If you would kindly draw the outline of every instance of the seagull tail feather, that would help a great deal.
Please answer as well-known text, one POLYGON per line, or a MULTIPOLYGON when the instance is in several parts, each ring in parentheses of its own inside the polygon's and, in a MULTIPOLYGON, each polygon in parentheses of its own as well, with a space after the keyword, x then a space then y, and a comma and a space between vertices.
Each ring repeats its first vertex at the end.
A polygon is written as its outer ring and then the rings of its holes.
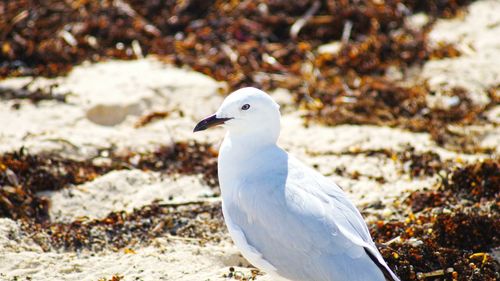
POLYGON ((381 263, 377 257, 367 248, 365 247, 364 249, 370 258, 377 266, 382 272, 386 280, 387 281, 400 281, 400 280, 390 268, 385 264, 381 263))

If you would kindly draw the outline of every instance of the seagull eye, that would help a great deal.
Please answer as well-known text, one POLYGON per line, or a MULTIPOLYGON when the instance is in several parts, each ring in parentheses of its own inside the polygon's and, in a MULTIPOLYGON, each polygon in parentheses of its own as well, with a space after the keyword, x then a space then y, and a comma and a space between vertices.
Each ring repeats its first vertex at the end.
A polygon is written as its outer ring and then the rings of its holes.
POLYGON ((247 110, 251 107, 250 106, 249 104, 245 104, 240 108, 243 110, 247 110))

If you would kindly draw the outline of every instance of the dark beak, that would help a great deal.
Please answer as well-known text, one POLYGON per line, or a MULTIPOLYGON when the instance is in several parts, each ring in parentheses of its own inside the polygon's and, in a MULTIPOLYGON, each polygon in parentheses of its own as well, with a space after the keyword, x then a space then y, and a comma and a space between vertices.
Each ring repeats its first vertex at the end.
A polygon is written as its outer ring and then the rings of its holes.
POLYGON ((233 118, 217 118, 215 114, 204 119, 198 123, 195 127, 193 131, 194 132, 205 130, 209 128, 217 125, 224 124, 225 121, 232 119, 233 118))

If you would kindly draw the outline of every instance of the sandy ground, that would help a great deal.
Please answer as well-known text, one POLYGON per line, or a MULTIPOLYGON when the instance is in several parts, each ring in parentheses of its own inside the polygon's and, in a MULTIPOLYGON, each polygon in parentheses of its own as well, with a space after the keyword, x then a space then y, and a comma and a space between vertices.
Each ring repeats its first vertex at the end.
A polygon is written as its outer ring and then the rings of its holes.
MULTIPOLYGON (((191 130, 198 120, 216 110, 223 98, 218 92, 225 85, 199 73, 162 64, 154 57, 133 61, 113 61, 76 67, 68 76, 51 79, 38 79, 31 87, 57 82, 60 86, 55 91, 69 94, 67 103, 43 101, 36 105, 28 101, 0 101, 0 151, 14 151, 23 146, 33 153, 49 152, 77 159, 89 159, 95 157, 100 149, 126 149, 136 151, 147 151, 172 142, 193 139, 218 145, 223 137, 223 130, 217 129, 194 135, 191 130), (171 116, 141 128, 133 127, 142 115, 155 111, 169 111, 171 116), (14 109, 13 104, 20 104, 20 109, 14 109)), ((100 253, 44 251, 10 219, 0 219, 0 280, 23 280, 29 276, 33 280, 96 280, 110 277, 115 274, 125 276, 124 280, 225 280, 222 275, 229 272, 228 267, 242 265, 242 270, 248 274, 248 266, 228 238, 221 243, 199 246, 198 242, 171 237, 157 238, 151 246, 134 248, 132 253, 107 250, 100 253)), ((281 145, 343 186, 357 205, 370 214, 369 204, 402 200, 407 191, 432 186, 437 178, 429 177, 414 179, 400 171, 403 167, 396 161, 387 158, 345 154, 344 152, 383 149, 402 151, 410 144, 419 152, 434 151, 444 159, 467 162, 487 157, 479 154, 470 155, 447 150, 436 145, 427 133, 417 133, 384 127, 348 125, 333 127, 319 125, 303 126, 302 113, 292 110, 290 94, 282 89, 272 94, 283 106, 281 145), (335 169, 344 167, 347 174, 360 173, 357 179, 336 175, 335 169), (383 175, 387 182, 381 183, 373 179, 383 175)), ((447 90, 456 85, 470 89, 476 103, 487 103, 486 89, 500 83, 500 15, 500 1, 481 1, 472 5, 464 18, 439 21, 431 35, 434 40, 457 43, 463 53, 459 58, 428 62, 422 69, 420 79, 427 80, 438 95, 429 98, 429 102, 441 105, 447 102, 447 90)), ((127 170, 110 172, 90 182, 68 189, 44 193, 52 200, 51 217, 54 221, 70 221, 80 217, 103 218, 111 211, 128 210, 150 204, 155 200, 167 201, 170 196, 176 202, 203 200, 214 192, 196 176, 165 177, 153 172, 127 170)), ((500 150, 500 107, 496 106, 488 114, 492 124, 481 127, 457 129, 478 134, 478 146, 500 150)), ((0 87, 21 88, 30 78, 14 78, 0 82, 0 87)), ((388 215, 395 211, 389 208, 383 212, 388 215)), ((272 280, 265 275, 257 280, 272 280)))

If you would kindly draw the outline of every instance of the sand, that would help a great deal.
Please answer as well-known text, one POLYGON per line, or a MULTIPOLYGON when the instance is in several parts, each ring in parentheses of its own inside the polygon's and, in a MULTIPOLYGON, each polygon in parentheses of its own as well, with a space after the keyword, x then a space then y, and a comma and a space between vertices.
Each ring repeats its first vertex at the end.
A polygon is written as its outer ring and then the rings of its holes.
MULTIPOLYGON (((193 135, 192 130, 197 121, 215 111, 223 99, 219 93, 226 85, 196 72, 163 64, 155 56, 133 61, 113 61, 77 66, 68 76, 51 79, 37 79, 30 87, 58 83, 57 93, 69 93, 67 103, 46 100, 36 104, 26 101, 0 101, 0 152, 14 151, 24 146, 30 153, 52 153, 73 159, 91 159, 97 157, 101 149, 128 150, 142 152, 177 141, 194 140, 219 144, 224 134, 223 129, 215 129, 193 135), (133 127, 140 117, 155 111, 168 111, 170 116, 140 128, 133 127)), ((114 275, 124 276, 124 280, 227 280, 222 276, 228 273, 231 265, 249 275, 250 268, 226 235, 221 242, 200 245, 199 241, 170 236, 157 238, 149 246, 134 246, 131 251, 69 252, 54 250, 45 251, 28 235, 21 231, 18 223, 9 219, 0 219, 0 280, 90 280, 109 279, 114 275)), ((330 128, 315 123, 305 128, 301 116, 303 112, 292 110, 291 94, 281 89, 271 93, 283 107, 281 145, 286 149, 334 180, 346 190, 351 198, 366 214, 380 215, 381 211, 369 208, 375 203, 401 201, 409 191, 433 186, 437 176, 415 179, 410 177, 406 167, 396 160, 385 157, 347 154, 345 152, 385 149, 402 152, 410 145, 420 152, 432 151, 439 154, 443 159, 465 163, 489 156, 480 154, 465 154, 437 146, 427 133, 415 133, 395 128, 345 125, 330 128), (356 178, 340 175, 335 171, 343 168, 346 174, 360 174, 356 178), (387 180, 382 183, 375 179, 381 175, 387 180)), ((457 58, 432 61, 425 64, 419 73, 419 79, 428 81, 437 94, 429 98, 429 102, 438 106, 446 105, 449 88, 459 85, 471 90, 473 100, 480 105, 487 102, 486 90, 500 82, 500 49, 500 22, 500 1, 480 1, 471 5, 468 13, 462 18, 439 21, 430 36, 437 42, 444 41, 457 43, 463 55, 457 58)), ((133 169, 110 172, 90 182, 53 192, 44 192, 52 201, 50 212, 52 221, 68 222, 81 217, 102 218, 112 211, 129 211, 154 202, 181 202, 197 200, 221 200, 211 197, 214 191, 197 176, 175 175, 168 176, 133 169)), ((458 131, 477 136, 480 147, 496 149, 496 153, 500 153, 500 105, 487 112, 490 124, 482 126, 459 127, 458 131)), ((26 84, 31 78, 12 78, 0 82, 0 87, 19 88, 26 84)), ((383 213, 388 216, 396 212, 389 206, 383 213)), ((267 276, 260 276, 258 280, 272 280, 267 276)))

